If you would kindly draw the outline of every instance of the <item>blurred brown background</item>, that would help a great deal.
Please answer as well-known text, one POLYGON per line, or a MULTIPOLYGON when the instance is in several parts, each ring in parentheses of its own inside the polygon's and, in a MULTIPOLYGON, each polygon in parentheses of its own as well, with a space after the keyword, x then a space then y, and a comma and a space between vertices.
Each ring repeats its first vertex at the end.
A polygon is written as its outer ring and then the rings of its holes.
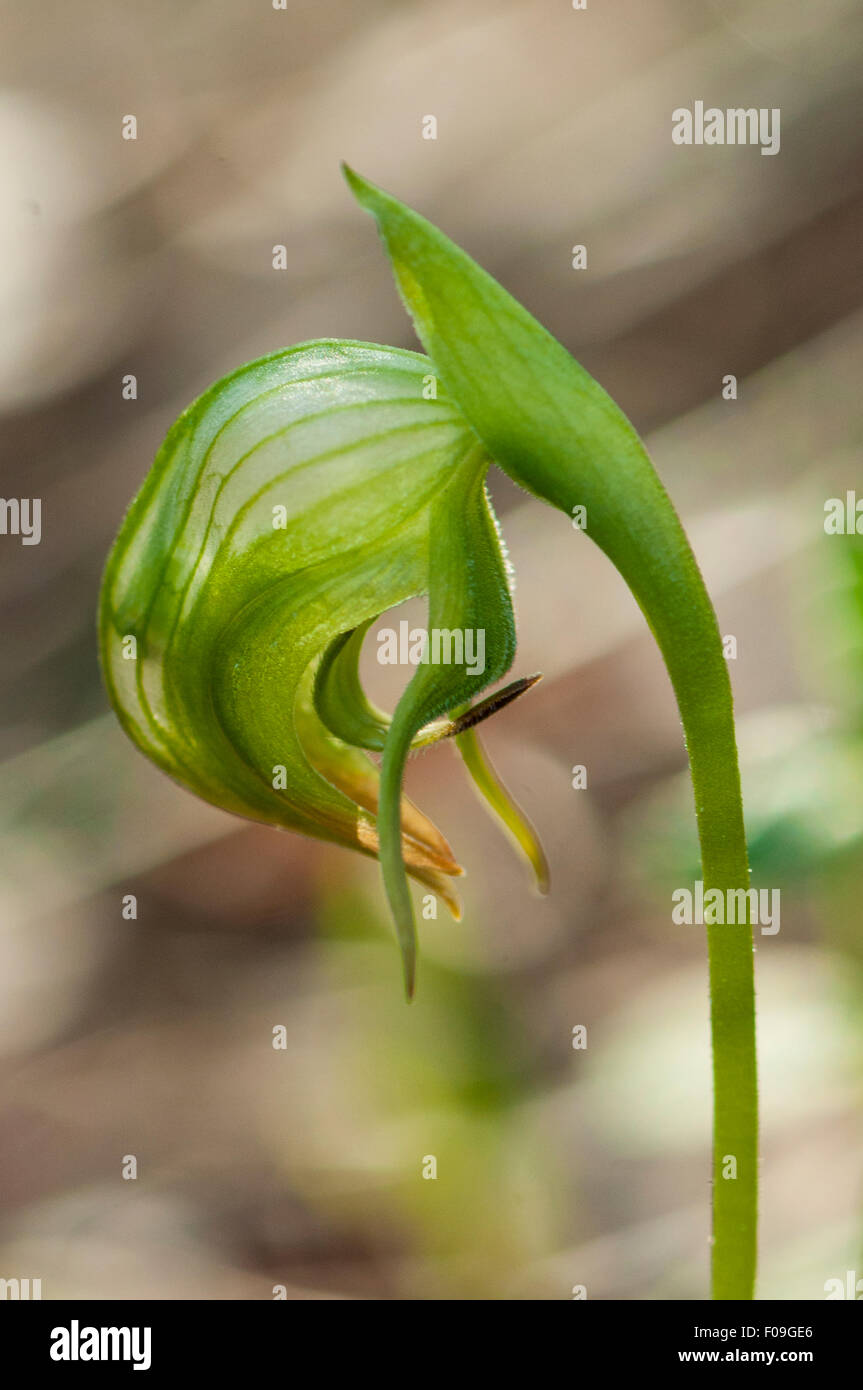
POLYGON ((486 820, 448 747, 411 764, 409 790, 442 826, 469 872, 465 922, 423 922, 419 1000, 406 1008, 375 866, 342 852, 236 822, 174 786, 133 751, 107 710, 95 656, 94 613, 106 549, 170 422, 203 387, 241 362, 300 340, 334 335, 415 347, 370 221, 358 211, 338 175, 341 157, 433 218, 541 318, 616 397, 641 431, 687 526, 736 657, 733 666, 755 883, 782 887, 782 932, 757 941, 763 1107, 763 1298, 823 1298, 825 1280, 863 1269, 863 950, 859 906, 863 885, 863 537, 824 536, 823 501, 860 486, 863 160, 860 116, 863 9, 853 0, 625 0, 575 13, 568 0, 300 0, 281 13, 267 0, 3 3, 0 93, 0 398, 4 497, 42 498, 42 543, 1 536, 3 673, 0 793, 0 1278, 42 1278, 43 1297, 270 1298, 277 1283, 293 1298, 567 1298, 578 1283, 594 1298, 701 1298, 707 1296, 710 1096, 704 944, 700 931, 670 925, 670 890, 697 875, 683 748, 670 688, 640 616, 608 563, 560 517, 491 480, 518 579, 519 674, 544 669, 546 682, 487 726, 489 751, 544 835, 554 890, 541 902, 497 828, 486 820), (781 108, 781 149, 673 146, 670 111, 699 99, 708 105, 781 108), (587 765, 588 790, 570 788, 572 765, 587 765), (720 398, 725 374, 739 377, 738 400, 720 398), (271 269, 275 243, 288 247, 288 271, 271 269), (137 895, 138 920, 122 919, 122 895, 137 895), (588 246, 588 269, 570 268, 575 243, 588 246), (588 1050, 572 1050, 574 1025, 588 1025, 588 1050), (124 115, 136 115, 138 140, 120 138, 124 115), (422 139, 423 115, 437 116, 438 140, 422 139), (121 398, 125 374, 137 376, 138 400, 121 398), (137 1157, 138 1180, 122 1179, 124 1155, 137 1157), (422 1180, 424 1156, 437 1157, 438 1180, 422 1180))

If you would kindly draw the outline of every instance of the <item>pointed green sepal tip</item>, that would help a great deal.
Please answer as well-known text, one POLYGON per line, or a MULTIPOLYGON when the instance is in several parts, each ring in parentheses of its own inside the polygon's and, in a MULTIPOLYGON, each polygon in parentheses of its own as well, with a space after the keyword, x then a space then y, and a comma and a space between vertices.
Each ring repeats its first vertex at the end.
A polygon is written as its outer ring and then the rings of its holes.
POLYGON ((342 173, 347 183, 358 199, 361 199, 364 192, 368 186, 365 180, 353 170, 349 164, 343 160, 340 165, 342 173))
POLYGON ((351 191, 359 204, 365 209, 374 214, 381 201, 391 196, 356 172, 347 162, 341 161, 341 169, 344 177, 351 191))

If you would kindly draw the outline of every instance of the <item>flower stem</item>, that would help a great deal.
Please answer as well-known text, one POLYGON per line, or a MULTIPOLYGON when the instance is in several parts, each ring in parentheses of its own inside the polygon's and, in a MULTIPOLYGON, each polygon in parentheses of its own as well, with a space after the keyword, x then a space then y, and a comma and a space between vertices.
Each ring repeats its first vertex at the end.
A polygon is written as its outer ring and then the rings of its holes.
POLYGON ((754 981, 751 938, 749 926, 716 926, 708 929, 714 1086, 713 1213, 712 1283, 714 1300, 751 1299, 754 1295, 757 1223, 757 1095, 754 981), (731 1176, 727 1159, 730 1154, 736 1158, 736 1172, 731 1176))
MULTIPOLYGON (((712 1295, 715 1300, 751 1300, 754 1296, 757 1245, 758 1121, 753 943, 748 898, 745 922, 707 925, 714 1102, 713 1167, 712 1295)), ((690 673, 682 680, 676 661, 667 659, 684 724, 695 798, 705 890, 749 889, 749 875, 730 686, 717 631, 712 660, 702 661, 702 694, 694 692, 690 673)))

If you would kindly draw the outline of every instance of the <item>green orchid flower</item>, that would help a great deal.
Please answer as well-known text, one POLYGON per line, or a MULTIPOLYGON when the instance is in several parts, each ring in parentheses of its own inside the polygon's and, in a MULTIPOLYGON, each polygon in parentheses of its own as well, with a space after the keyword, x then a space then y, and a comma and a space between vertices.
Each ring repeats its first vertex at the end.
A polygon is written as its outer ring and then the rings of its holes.
MULTIPOLYGON (((635 431, 614 402, 527 310, 428 221, 346 168, 349 187, 377 222, 401 294, 427 355, 356 342, 316 341, 252 362, 212 386, 173 426, 128 514, 107 563, 101 598, 100 647, 106 686, 121 722, 136 745, 174 778, 207 800, 245 817, 334 842, 379 858, 411 994, 415 979, 416 933, 408 875, 440 896, 459 915, 453 880, 461 871, 443 835, 401 791, 410 753, 452 738, 481 793, 526 855, 544 889, 548 870, 533 829, 494 773, 479 743, 475 726, 528 689, 536 677, 523 677, 477 702, 512 666, 516 645, 510 576, 484 479, 492 461, 528 492, 568 514, 584 507, 587 535, 606 552, 632 590, 659 645, 675 691, 689 755, 706 888, 748 888, 748 871, 729 680, 716 619, 685 533, 635 431), (358 673, 363 639, 384 612, 417 594, 428 597, 428 631, 412 678, 390 719, 369 703, 358 673), (463 639, 461 659, 436 658, 428 633, 463 639)), ((714 1297, 751 1298, 754 1282, 757 1109, 751 928, 741 925, 708 927, 714 1072, 714 1297), (736 1181, 725 1181, 729 1154, 736 1160, 736 1181)))
MULTIPOLYGON (((483 479, 490 463, 472 431, 443 392, 423 398, 429 363, 420 354, 350 342, 315 342, 248 364, 207 391, 172 428, 122 528, 107 565, 102 592, 100 628, 103 673, 114 707, 132 740, 167 773, 207 800, 240 815, 382 856, 401 941, 408 993, 414 988, 415 933, 405 870, 461 914, 452 879, 462 872, 441 832, 400 792, 404 763, 411 749, 455 737, 489 802, 497 806, 544 878, 544 857, 528 824, 478 759, 472 725, 486 711, 460 708, 508 670, 515 652, 515 631, 507 567, 483 479), (423 665, 391 722, 368 704, 357 673, 362 637, 383 611, 417 594, 427 594, 434 628, 483 630, 487 661, 476 675, 463 665, 423 665), (383 777, 367 751, 398 748, 383 777), (458 708, 462 719, 440 718, 458 708)), ((522 680, 494 698, 496 708, 529 685, 522 680)))

